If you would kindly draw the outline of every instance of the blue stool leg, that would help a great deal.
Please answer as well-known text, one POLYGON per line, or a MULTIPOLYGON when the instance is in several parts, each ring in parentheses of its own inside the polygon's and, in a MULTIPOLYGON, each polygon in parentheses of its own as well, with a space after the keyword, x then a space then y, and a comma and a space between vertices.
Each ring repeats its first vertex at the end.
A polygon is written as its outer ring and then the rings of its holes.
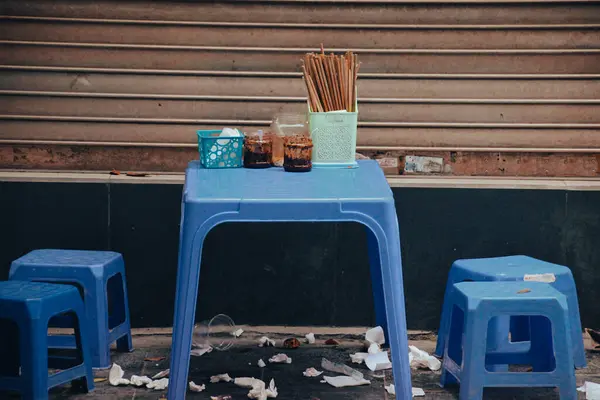
POLYGON ((481 399, 483 395, 483 389, 485 370, 485 360, 487 344, 487 333, 488 321, 478 316, 475 308, 469 305, 469 309, 465 314, 465 330, 463 346, 463 366, 461 371, 460 392, 460 400, 472 400, 481 399))
MULTIPOLYGON (((393 203, 386 205, 385 211, 386 217, 381 226, 370 226, 373 224, 365 223, 373 232, 377 240, 379 252, 381 281, 383 281, 383 289, 388 327, 388 337, 392 352, 392 361, 397 399, 412 399, 411 373, 408 358, 408 343, 405 310, 404 292, 401 262, 398 221, 393 203)), ((371 271, 376 274, 376 268, 372 267, 371 271)))
POLYGON ((81 350, 82 360, 85 366, 86 376, 77 381, 80 381, 73 384, 81 383, 81 389, 86 392, 92 391, 95 387, 93 373, 91 351, 90 351, 89 329, 84 310, 75 308, 74 310, 77 320, 74 326, 74 330, 77 349, 81 350))
POLYGON ((464 311, 457 306, 454 305, 449 292, 447 292, 448 304, 450 325, 447 331, 447 337, 443 337, 444 348, 442 373, 440 383, 442 387, 453 385, 458 383, 457 378, 447 370, 446 365, 451 360, 459 367, 462 363, 463 353, 462 346, 462 339, 464 327, 464 311))
POLYGON ((531 343, 530 352, 532 363, 533 371, 538 372, 549 372, 554 370, 556 365, 554 354, 555 341, 560 340, 558 337, 553 335, 551 322, 548 318, 539 316, 530 316, 529 320, 531 343))
POLYGON ((450 275, 447 281, 444 297, 444 300, 442 306, 442 311, 438 333, 436 348, 434 354, 440 357, 444 354, 445 343, 448 333, 449 328, 451 324, 451 306, 449 298, 449 295, 452 290, 454 283, 450 275))
POLYGON ((89 326, 89 331, 93 338, 91 341, 91 347, 92 361, 94 368, 106 369, 111 366, 108 316, 108 303, 106 287, 106 282, 103 280, 97 280, 92 287, 87 288, 90 293, 90 297, 85 299, 86 316, 89 326))
POLYGON ((122 325, 126 325, 128 333, 117 340, 117 351, 124 352, 129 352, 133 351, 132 339, 131 335, 130 322, 126 281, 124 273, 119 273, 121 287, 114 291, 113 294, 116 304, 117 320, 122 321, 122 325))
MULTIPOLYGON (((576 381, 575 370, 573 362, 573 347, 570 334, 572 331, 570 325, 570 319, 571 309, 564 304, 562 310, 557 307, 555 311, 549 316, 553 324, 552 329, 555 338, 553 352, 556 360, 555 365, 556 367, 555 372, 559 377, 558 387, 561 400, 576 400, 578 397, 576 389, 576 381)), ((532 330, 532 347, 535 339, 533 328, 532 330)), ((534 325, 533 317, 531 324, 534 325)))
POLYGON ((579 310, 577 293, 573 279, 571 279, 561 291, 567 298, 567 301, 569 309, 570 327, 575 367, 580 368, 585 368, 587 364, 583 340, 583 335, 579 310))
POLYGON ((529 328, 530 330, 529 320, 529 316, 514 316, 510 318, 510 324, 511 342, 522 342, 530 340, 530 335, 529 328))
MULTIPOLYGON (((194 228, 187 228, 181 236, 177 277, 177 284, 172 345, 170 371, 170 377, 168 389, 168 400, 184 399, 187 388, 187 380, 189 368, 190 354, 198 293, 198 288, 200 273, 200 263, 204 239, 210 228, 205 229, 201 228, 196 232, 197 225, 189 224, 194 228)), ((182 227, 188 225, 182 222, 182 227)))
POLYGON ((372 288, 375 308, 376 322, 377 325, 382 327, 387 337, 389 336, 387 326, 387 322, 385 314, 385 304, 383 288, 383 283, 381 279, 381 273, 380 269, 381 263, 379 253, 379 246, 375 234, 368 228, 366 228, 367 233, 368 247, 369 260, 371 271, 372 288))
POLYGON ((22 376, 26 376, 31 377, 31 381, 27 384, 23 386, 22 397, 23 400, 37 400, 48 399, 48 381, 47 334, 48 320, 37 318, 29 320, 27 329, 21 337, 24 338, 21 349, 22 376))

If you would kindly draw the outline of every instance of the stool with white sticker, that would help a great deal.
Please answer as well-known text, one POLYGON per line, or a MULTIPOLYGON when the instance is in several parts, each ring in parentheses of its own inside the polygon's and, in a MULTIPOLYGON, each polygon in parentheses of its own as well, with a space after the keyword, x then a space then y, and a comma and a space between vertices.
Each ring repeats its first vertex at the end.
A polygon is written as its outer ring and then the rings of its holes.
MULTIPOLYGON (((450 323, 451 313, 448 296, 455 283, 470 281, 535 281, 548 283, 566 297, 569 309, 571 342, 575 368, 585 368, 586 362, 576 288, 572 273, 568 267, 539 260, 526 256, 510 256, 506 257, 456 260, 452 265, 447 283, 435 354, 442 357, 450 323)), ((490 323, 487 340, 488 350, 505 351, 510 348, 510 352, 517 354, 529 352, 530 348, 530 318, 526 316, 496 316, 490 323)), ((495 371, 506 370, 507 366, 494 366, 495 371)), ((546 334, 548 342, 552 340, 552 333, 549 329, 546 334)))

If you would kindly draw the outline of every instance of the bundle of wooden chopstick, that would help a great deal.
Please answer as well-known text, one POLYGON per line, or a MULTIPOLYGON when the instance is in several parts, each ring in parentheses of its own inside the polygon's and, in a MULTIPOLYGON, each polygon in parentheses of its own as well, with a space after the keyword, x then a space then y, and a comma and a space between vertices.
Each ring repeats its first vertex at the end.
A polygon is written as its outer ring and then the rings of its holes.
POLYGON ((325 55, 322 46, 320 54, 308 53, 304 56, 302 68, 303 74, 303 78, 307 88, 310 107, 312 112, 323 112, 343 110, 350 112, 356 111, 355 107, 356 101, 356 83, 359 66, 356 55, 349 51, 342 55, 325 55))

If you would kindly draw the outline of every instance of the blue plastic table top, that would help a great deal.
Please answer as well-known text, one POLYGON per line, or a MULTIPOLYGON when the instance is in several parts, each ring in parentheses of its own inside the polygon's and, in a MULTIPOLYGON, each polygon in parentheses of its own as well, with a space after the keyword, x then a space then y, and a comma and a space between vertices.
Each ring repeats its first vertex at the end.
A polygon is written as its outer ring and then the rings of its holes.
POLYGON ((324 200, 364 201, 375 200, 393 200, 393 196, 382 171, 376 161, 370 160, 360 160, 358 168, 348 169, 322 169, 314 168, 311 172, 299 173, 286 172, 281 168, 257 169, 238 168, 230 169, 204 169, 197 160, 189 163, 186 173, 186 187, 184 193, 184 202, 229 200, 234 201, 259 201, 272 202, 324 200))
POLYGON ((564 266, 551 263, 526 256, 520 255, 512 256, 490 258, 455 260, 453 267, 463 268, 484 275, 493 275, 505 278, 523 279, 524 274, 535 274, 552 273, 557 274, 566 273, 570 273, 570 270, 564 266))
POLYGON ((23 265, 34 264, 38 266, 54 266, 87 267, 97 265, 104 265, 121 256, 119 253, 106 251, 60 250, 62 249, 41 249, 32 251, 13 262, 14 265, 23 265))

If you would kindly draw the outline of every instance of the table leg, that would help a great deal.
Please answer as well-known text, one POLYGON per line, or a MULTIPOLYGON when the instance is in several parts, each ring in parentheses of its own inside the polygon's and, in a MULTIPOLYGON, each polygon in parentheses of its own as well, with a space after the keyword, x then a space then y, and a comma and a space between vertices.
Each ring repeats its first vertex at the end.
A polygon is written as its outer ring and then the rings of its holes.
POLYGON ((169 383, 168 390, 168 400, 185 399, 187 388, 187 382, 194 324, 200 272, 200 265, 203 242, 207 232, 201 232, 195 228, 184 228, 181 233, 177 279, 177 286, 174 319, 169 383))
MULTIPOLYGON (((387 211, 388 219, 380 222, 380 226, 372 227, 372 233, 378 242, 380 274, 382 280, 383 296, 388 328, 388 339, 391 349, 392 361, 397 399, 412 399, 411 375, 408 356, 408 344, 403 283, 398 223, 393 205, 387 211)), ((377 267, 372 267, 373 272, 377 267)))
POLYGON ((367 228, 368 251, 371 274, 371 282, 375 309, 376 325, 381 326, 384 330, 386 337, 389 337, 385 310, 385 304, 381 268, 381 262, 379 252, 379 244, 377 238, 371 229, 367 228))

